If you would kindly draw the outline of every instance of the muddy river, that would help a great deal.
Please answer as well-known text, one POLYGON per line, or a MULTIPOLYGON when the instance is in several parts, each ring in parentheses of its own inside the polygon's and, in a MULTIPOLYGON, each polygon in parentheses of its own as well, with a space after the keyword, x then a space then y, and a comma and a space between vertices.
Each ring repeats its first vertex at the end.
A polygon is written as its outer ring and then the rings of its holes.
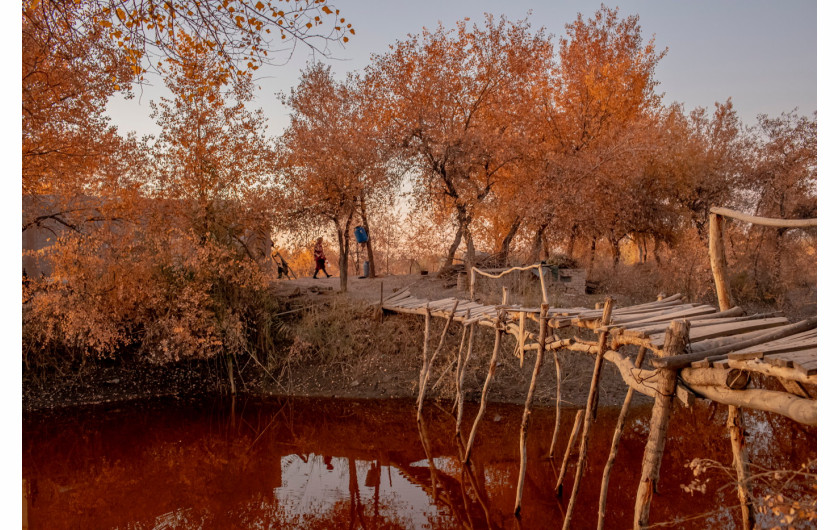
MULTIPOLYGON (((521 406, 491 405, 479 430, 471 466, 462 466, 449 407, 427 403, 423 424, 417 425, 412 401, 368 401, 239 397, 235 400, 159 400, 25 414, 23 426, 23 528, 41 529, 78 528, 160 529, 177 528, 560 528, 568 499, 556 499, 553 489, 576 411, 564 410, 558 457, 547 459, 554 423, 554 410, 538 408, 532 416, 522 514, 519 520, 513 516, 519 460, 518 448, 521 406)), ((731 462, 725 407, 697 406, 691 409, 677 408, 671 422, 658 488, 651 507, 651 521, 664 528, 740 528, 738 501, 732 479, 721 471, 709 470, 690 492, 685 489, 696 479, 687 464, 696 457, 731 462)), ((794 469, 816 457, 816 430, 762 413, 746 415, 751 461, 767 469, 794 469)), ((630 528, 648 426, 649 406, 631 412, 610 482, 606 528, 630 528)), ((595 528, 602 470, 609 449, 618 410, 601 409, 594 425, 589 461, 574 513, 573 528, 595 528)), ((564 492, 571 491, 576 468, 573 464, 565 475, 564 492)), ((467 405, 464 422, 469 427, 478 407, 467 405)), ((791 483, 787 487, 806 495, 810 486, 791 483)), ((760 527, 772 521, 760 514, 760 527)))

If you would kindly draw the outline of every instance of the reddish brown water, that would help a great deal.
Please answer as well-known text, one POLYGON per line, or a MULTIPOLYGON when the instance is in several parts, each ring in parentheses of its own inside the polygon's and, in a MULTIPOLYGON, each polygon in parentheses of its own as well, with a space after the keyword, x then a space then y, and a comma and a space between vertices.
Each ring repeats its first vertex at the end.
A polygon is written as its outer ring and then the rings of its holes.
MULTIPOLYGON (((521 519, 512 517, 519 461, 518 447, 521 406, 490 406, 480 429, 471 468, 461 466, 453 419, 439 407, 428 405, 422 433, 415 420, 414 404, 406 401, 362 401, 295 399, 237 399, 233 408, 229 401, 157 401, 25 415, 23 430, 24 525, 34 529, 87 528, 559 528, 568 499, 557 500, 552 492, 575 411, 563 412, 560 458, 553 462, 546 458, 554 424, 553 410, 536 410, 532 418, 528 447, 529 458, 521 519)), ((669 528, 734 528, 740 524, 734 487, 720 474, 712 475, 705 494, 683 492, 682 487, 694 478, 686 464, 696 456, 730 462, 729 442, 724 428, 726 411, 702 406, 689 410, 677 408, 671 423, 658 491, 651 508, 652 522, 668 522, 669 528)), ((816 431, 766 414, 748 416, 750 451, 753 461, 769 469, 794 468, 816 456, 816 431)), ((610 481, 607 528, 630 528, 650 408, 632 411, 610 481)), ((617 410, 600 410, 590 445, 590 458, 574 514, 573 528, 594 528, 603 466, 610 446, 617 410)), ((571 491, 576 466, 566 473, 565 492, 571 491)), ((468 407, 465 418, 470 426, 476 408, 468 407)))

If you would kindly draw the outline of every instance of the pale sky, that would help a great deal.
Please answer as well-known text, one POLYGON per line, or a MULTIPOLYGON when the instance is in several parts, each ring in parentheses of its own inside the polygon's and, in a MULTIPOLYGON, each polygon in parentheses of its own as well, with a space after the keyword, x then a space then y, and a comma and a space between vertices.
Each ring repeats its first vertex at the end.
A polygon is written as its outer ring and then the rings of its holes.
MULTIPOLYGON (((657 50, 670 49, 654 73, 665 103, 683 102, 688 110, 699 106, 709 108, 731 97, 738 114, 746 125, 754 124, 759 113, 775 116, 798 107, 799 114, 809 115, 817 109, 817 3, 813 1, 748 0, 744 1, 700 0, 644 1, 634 0, 605 4, 611 7, 618 5, 620 17, 636 13, 647 40, 655 35, 657 50)), ((572 22, 579 12, 589 19, 600 6, 600 1, 566 1, 552 0, 515 2, 496 0, 392 0, 385 2, 335 0, 335 4, 357 31, 346 45, 331 44, 333 59, 326 60, 340 80, 347 71, 360 70, 370 63, 370 54, 387 52, 389 45, 427 27, 435 28, 440 20, 449 29, 466 16, 481 25, 485 11, 514 20, 524 18, 531 11, 529 19, 535 28, 542 26, 558 40, 565 32, 565 24, 572 22)), ((286 65, 264 67, 257 73, 261 78, 255 106, 262 107, 268 119, 270 134, 279 136, 288 122, 288 112, 274 96, 279 91, 287 92, 296 85, 301 70, 313 55, 301 47, 286 65)), ((122 132, 155 133, 158 129, 149 116, 148 101, 164 94, 158 81, 156 86, 128 101, 117 96, 109 106, 110 113, 122 132)))

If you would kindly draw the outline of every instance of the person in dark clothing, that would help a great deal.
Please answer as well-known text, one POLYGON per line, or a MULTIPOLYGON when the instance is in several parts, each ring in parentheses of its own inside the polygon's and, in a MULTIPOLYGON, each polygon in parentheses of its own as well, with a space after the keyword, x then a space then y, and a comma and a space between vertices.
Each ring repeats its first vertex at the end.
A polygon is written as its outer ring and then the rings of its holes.
POLYGON ((327 272, 325 268, 326 258, 322 247, 323 239, 322 237, 319 237, 316 242, 313 252, 313 256, 315 261, 316 267, 313 279, 317 278, 319 271, 323 270, 327 278, 332 277, 327 272))

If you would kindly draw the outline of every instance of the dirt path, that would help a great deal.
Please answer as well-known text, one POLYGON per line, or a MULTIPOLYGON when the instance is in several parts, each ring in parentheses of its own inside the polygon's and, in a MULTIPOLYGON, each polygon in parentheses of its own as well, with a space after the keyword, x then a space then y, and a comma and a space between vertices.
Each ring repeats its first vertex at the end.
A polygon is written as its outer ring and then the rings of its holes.
MULTIPOLYGON (((351 299, 374 303, 379 302, 380 290, 385 298, 400 288, 411 286, 411 292, 417 296, 434 298, 451 296, 457 291, 453 288, 444 288, 444 281, 431 274, 427 275, 412 274, 410 275, 391 275, 372 278, 362 278, 351 275, 348 279, 348 288, 346 296, 351 299)), ((341 283, 337 275, 327 278, 321 277, 317 279, 307 278, 275 280, 273 284, 274 292, 281 297, 286 297, 298 294, 337 294, 341 283)))

